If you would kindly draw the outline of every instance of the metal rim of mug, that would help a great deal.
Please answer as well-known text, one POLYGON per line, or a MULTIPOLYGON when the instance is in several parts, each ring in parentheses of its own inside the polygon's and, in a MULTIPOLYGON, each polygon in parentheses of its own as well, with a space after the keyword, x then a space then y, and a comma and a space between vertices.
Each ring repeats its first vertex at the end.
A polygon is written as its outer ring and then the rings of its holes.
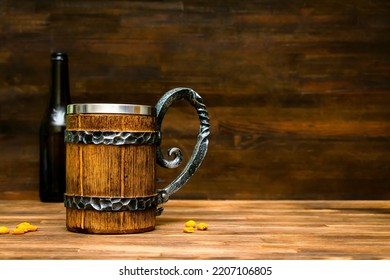
POLYGON ((151 106, 144 105, 126 104, 101 103, 86 103, 84 104, 71 104, 67 106, 67 114, 92 114, 96 113, 107 114, 132 114, 141 115, 156 116, 156 108, 151 106))

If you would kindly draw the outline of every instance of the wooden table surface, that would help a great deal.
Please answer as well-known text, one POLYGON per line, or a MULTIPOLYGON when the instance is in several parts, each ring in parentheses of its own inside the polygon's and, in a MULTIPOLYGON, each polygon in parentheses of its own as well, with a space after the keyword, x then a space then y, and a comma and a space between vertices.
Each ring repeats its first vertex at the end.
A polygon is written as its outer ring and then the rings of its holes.
POLYGON ((0 234, 0 259, 159 259, 302 259, 390 259, 390 201, 264 201, 250 200, 246 201, 228 200, 170 200, 165 206, 165 211, 157 220, 156 230, 147 233, 120 235, 93 235, 68 232, 65 227, 65 209, 62 203, 43 203, 35 201, 0 200, 0 226, 13 227, 20 222, 27 221, 38 226, 40 230, 20 235, 0 234), (184 222, 190 219, 210 224, 208 231, 182 232, 184 222))

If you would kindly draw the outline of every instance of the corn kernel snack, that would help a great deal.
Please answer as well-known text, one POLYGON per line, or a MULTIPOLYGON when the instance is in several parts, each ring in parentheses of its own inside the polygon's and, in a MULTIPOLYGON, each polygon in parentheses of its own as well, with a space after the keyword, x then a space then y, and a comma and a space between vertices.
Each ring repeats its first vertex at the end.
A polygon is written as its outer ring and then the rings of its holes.
POLYGON ((22 234, 24 234, 26 232, 24 228, 14 228, 12 232, 11 233, 15 235, 22 234))
POLYGON ((38 228, 37 226, 31 225, 31 224, 27 222, 23 222, 23 223, 18 224, 16 228, 20 229, 24 229, 25 233, 26 232, 36 231, 38 228))
POLYGON ((29 232, 33 231, 37 231, 38 229, 38 227, 33 225, 31 225, 27 228, 29 232))
POLYGON ((0 229, 0 234, 8 234, 10 232, 9 229, 5 226, 1 226, 0 229))
POLYGON ((195 231, 194 228, 195 227, 184 227, 183 232, 186 233, 193 233, 195 231))
POLYGON ((30 223, 26 222, 21 222, 23 223, 19 223, 16 227, 26 227, 30 225, 30 223))
POLYGON ((195 228, 196 226, 196 222, 194 220, 190 220, 188 221, 183 225, 186 227, 190 227, 195 228))
POLYGON ((200 223, 195 227, 199 230, 207 230, 208 226, 207 224, 202 222, 203 223, 200 223))

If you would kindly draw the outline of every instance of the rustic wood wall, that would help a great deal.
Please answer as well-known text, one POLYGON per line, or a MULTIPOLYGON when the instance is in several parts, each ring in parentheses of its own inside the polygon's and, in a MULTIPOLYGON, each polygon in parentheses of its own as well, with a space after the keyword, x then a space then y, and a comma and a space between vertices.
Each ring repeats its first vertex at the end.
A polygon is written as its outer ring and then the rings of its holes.
MULTIPOLYGON (((38 198, 38 129, 47 98, 50 74, 50 52, 59 50, 68 52, 70 63, 71 95, 74 102, 106 102, 155 104, 163 93, 175 87, 191 87, 202 95, 208 107, 212 126, 209 152, 199 171, 175 198, 227 199, 390 199, 390 1, 296 1, 282 0, 214 1, 205 0, 185 1, 178 0, 158 1, 59 1, 55 0, 25 1, 0 0, 0 198, 38 198)), ((165 146, 178 145, 188 156, 195 141, 198 125, 194 110, 182 103, 169 110, 163 129, 165 146)), ((159 187, 166 185, 179 171, 162 169, 157 170, 159 187)))

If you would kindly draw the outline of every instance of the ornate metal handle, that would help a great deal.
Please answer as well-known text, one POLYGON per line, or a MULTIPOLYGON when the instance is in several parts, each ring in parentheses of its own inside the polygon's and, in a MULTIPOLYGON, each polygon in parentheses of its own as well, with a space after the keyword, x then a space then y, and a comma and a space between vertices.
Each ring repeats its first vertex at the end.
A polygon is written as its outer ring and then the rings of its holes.
MULTIPOLYGON (((200 128, 195 147, 191 157, 185 167, 177 178, 169 184, 166 188, 158 190, 158 202, 159 204, 167 202, 170 195, 174 193, 184 185, 196 171, 202 162, 206 154, 208 146, 208 137, 210 133, 210 127, 208 114, 206 108, 200 95, 190 88, 176 88, 166 92, 156 105, 157 115, 158 130, 161 131, 161 125, 165 114, 171 105, 177 101, 184 100, 188 101, 196 109, 200 122, 200 128)), ((161 140, 157 147, 157 163, 166 168, 176 168, 182 163, 182 153, 180 149, 175 147, 168 149, 168 155, 175 157, 171 160, 165 159, 161 149, 161 140)), ((163 208, 159 208, 157 215, 161 214, 163 208)))

